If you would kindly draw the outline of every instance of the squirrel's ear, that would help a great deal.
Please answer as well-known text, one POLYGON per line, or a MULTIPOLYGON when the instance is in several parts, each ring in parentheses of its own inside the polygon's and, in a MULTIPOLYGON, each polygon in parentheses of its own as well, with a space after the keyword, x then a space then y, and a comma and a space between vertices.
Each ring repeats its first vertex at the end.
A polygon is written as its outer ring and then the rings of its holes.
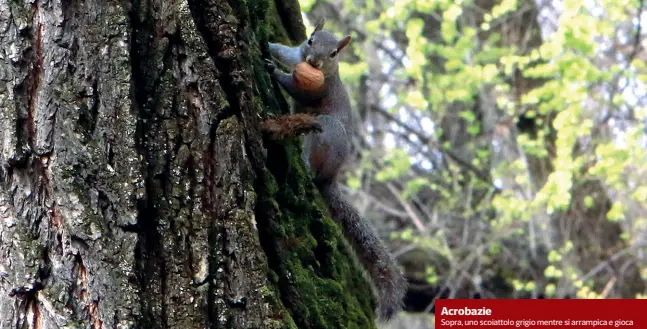
POLYGON ((316 24, 313 33, 317 31, 319 31, 323 29, 325 22, 325 18, 322 17, 316 24))
POLYGON ((337 52, 341 52, 342 49, 349 44, 351 40, 351 36, 350 35, 346 36, 338 41, 337 48, 337 52))

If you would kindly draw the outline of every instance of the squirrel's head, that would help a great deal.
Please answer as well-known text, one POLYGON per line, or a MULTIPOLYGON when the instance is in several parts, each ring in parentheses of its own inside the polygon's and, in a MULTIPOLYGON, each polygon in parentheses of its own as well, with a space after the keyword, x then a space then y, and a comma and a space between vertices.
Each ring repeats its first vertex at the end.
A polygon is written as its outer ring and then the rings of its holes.
POLYGON ((325 75, 337 72, 338 64, 339 53, 351 42, 351 36, 346 36, 341 39, 337 39, 335 35, 323 29, 325 18, 322 18, 316 25, 314 31, 306 41, 302 44, 302 60, 307 62, 314 67, 322 70, 325 75))

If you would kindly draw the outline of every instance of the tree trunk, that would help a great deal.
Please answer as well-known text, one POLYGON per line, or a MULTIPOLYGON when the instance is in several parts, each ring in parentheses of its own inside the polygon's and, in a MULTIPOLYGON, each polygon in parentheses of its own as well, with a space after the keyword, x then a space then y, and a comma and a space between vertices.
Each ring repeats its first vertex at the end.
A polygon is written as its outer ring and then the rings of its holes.
POLYGON ((285 111, 285 102, 263 67, 268 39, 287 43, 305 37, 296 1, 287 0, 279 5, 261 0, 188 0, 78 1, 74 0, 28 1, 0 0, 0 215, 0 328, 373 328, 373 300, 370 288, 335 225, 326 215, 300 157, 297 142, 273 141, 261 136, 256 126, 263 115, 285 111))

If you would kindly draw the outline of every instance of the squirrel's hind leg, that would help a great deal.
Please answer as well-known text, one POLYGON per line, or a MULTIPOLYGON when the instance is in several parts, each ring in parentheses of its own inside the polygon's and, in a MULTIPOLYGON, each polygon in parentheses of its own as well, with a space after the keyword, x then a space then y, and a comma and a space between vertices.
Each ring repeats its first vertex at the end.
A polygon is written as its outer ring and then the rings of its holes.
POLYGON ((350 152, 350 146, 345 128, 339 119, 330 115, 320 115, 315 118, 317 122, 321 127, 323 132, 304 136, 303 140, 304 148, 304 157, 307 157, 309 166, 313 172, 315 181, 334 181, 350 152))
POLYGON ((304 134, 320 132, 322 128, 313 115, 305 113, 298 113, 296 114, 279 116, 274 118, 268 118, 261 123, 261 129, 275 137, 283 139, 292 139, 304 134))

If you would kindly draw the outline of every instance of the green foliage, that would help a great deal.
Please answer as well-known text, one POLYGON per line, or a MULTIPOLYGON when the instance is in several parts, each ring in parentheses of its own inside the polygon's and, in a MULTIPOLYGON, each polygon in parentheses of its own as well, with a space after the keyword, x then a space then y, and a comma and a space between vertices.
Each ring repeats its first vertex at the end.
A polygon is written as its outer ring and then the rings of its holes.
POLYGON ((339 62, 339 68, 341 77, 344 83, 356 83, 361 76, 367 69, 367 64, 364 62, 360 62, 351 64, 344 62, 339 62))
POLYGON ((426 281, 431 284, 436 284, 438 280, 437 274, 434 268, 432 267, 427 267, 426 272, 426 281))
POLYGON ((299 0, 299 4, 301 8, 301 10, 305 11, 309 11, 316 2, 315 0, 299 0))
POLYGON ((396 149, 391 152, 388 156, 386 160, 386 164, 383 169, 376 173, 376 179, 379 181, 385 181, 395 179, 400 177, 409 171, 411 163, 409 157, 404 150, 396 149))

